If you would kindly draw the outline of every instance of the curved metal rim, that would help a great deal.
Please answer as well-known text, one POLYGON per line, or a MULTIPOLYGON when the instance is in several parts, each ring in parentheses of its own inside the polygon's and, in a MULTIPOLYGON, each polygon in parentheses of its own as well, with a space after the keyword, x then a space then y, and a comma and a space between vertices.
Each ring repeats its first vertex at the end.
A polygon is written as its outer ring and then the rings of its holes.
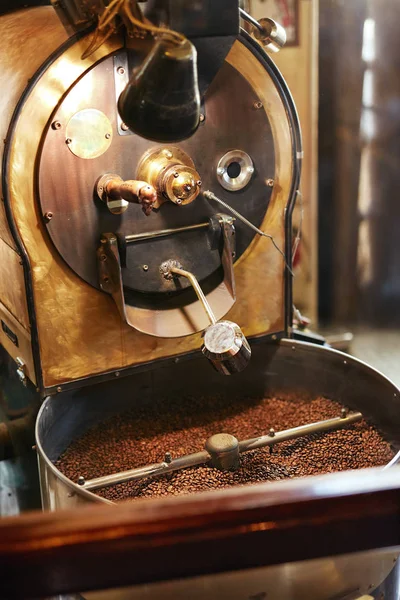
POLYGON ((115 503, 82 488, 64 475, 51 461, 45 453, 41 443, 38 428, 39 430, 39 423, 44 412, 48 407, 51 397, 47 397, 43 403, 37 415, 35 426, 35 440, 37 452, 41 459, 43 459, 47 466, 56 477, 77 494, 84 497, 88 500, 95 502, 102 502, 106 504, 114 505, 115 503))
POLYGON ((297 193, 300 183, 303 149, 301 127, 296 107, 291 93, 283 77, 278 68, 259 42, 255 39, 245 30, 241 28, 241 40, 251 52, 255 55, 262 64, 273 80, 281 97, 281 99, 286 109, 288 119, 292 130, 293 168, 292 187, 289 193, 287 205, 285 213, 285 251, 286 261, 288 268, 285 269, 285 297, 286 301, 285 312, 285 328, 287 334, 292 325, 292 299, 293 295, 292 284, 293 277, 289 270, 292 268, 292 216, 296 201, 297 193))
MULTIPOLYGON (((400 395, 400 389, 387 377, 378 370, 364 362, 352 356, 337 350, 306 342, 292 340, 284 338, 279 341, 277 345, 288 347, 319 355, 324 354, 327 356, 334 357, 340 362, 346 361, 347 364, 356 365, 363 370, 367 370, 369 374, 374 376, 378 380, 393 387, 393 393, 400 395)), ((51 398, 47 397, 40 409, 37 418, 35 428, 35 435, 37 450, 38 453, 56 477, 77 494, 93 502, 101 502, 112 505, 117 504, 82 488, 64 475, 50 460, 45 453, 42 446, 39 435, 39 423, 42 415, 46 409, 51 398)), ((277 483, 280 485, 293 485, 294 481, 298 488, 300 496, 314 485, 316 476, 309 476, 302 478, 296 478, 292 480, 283 480, 277 483)), ((383 471, 397 464, 400 460, 400 450, 391 460, 388 464, 382 467, 375 467, 377 471, 383 471)), ((337 477, 349 471, 338 472, 330 473, 318 476, 326 478, 337 477)), ((221 494, 221 490, 214 490, 207 492, 198 492, 208 494, 217 493, 221 494)), ((275 489, 276 483, 269 482, 271 489, 275 489)), ((235 488, 228 488, 231 494, 235 488)))

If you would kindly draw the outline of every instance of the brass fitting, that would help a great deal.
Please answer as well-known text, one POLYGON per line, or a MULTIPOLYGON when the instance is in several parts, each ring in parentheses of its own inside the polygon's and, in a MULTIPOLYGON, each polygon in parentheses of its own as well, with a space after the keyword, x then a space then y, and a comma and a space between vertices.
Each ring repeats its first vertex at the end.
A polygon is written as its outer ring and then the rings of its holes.
POLYGON ((137 171, 137 178, 147 181, 157 190, 157 198, 154 204, 154 208, 159 208, 165 201, 171 201, 178 205, 185 205, 193 202, 200 192, 201 187, 201 183, 200 177, 191 158, 182 150, 176 147, 161 147, 151 149, 144 154, 139 163, 137 171))

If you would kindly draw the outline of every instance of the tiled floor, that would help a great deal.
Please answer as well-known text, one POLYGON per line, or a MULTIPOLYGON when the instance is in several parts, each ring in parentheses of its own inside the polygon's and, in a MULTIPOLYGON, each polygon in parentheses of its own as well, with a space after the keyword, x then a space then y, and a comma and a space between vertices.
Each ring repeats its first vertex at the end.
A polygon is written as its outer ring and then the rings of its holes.
POLYGON ((380 371, 400 387, 400 330, 357 330, 353 332, 354 334, 354 339, 351 345, 350 353, 364 361, 380 371))

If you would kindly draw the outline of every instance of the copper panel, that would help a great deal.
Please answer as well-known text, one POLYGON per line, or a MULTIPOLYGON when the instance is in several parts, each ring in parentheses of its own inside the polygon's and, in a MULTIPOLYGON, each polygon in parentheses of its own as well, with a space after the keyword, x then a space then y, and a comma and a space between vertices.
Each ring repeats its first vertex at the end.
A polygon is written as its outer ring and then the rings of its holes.
MULTIPOLYGON (((43 375, 45 386, 59 385, 64 382, 164 357, 180 354, 200 346, 200 335, 174 339, 160 339, 145 335, 124 326, 110 297, 94 289, 76 275, 59 256, 46 233, 34 194, 34 171, 35 161, 43 131, 57 103, 77 78, 95 62, 119 48, 118 40, 110 41, 91 57, 83 61, 80 57, 88 42, 83 39, 69 49, 53 63, 37 84, 28 98, 18 120, 10 158, 11 162, 9 173, 10 198, 16 222, 30 257, 32 272, 43 375)), ((236 264, 237 301, 227 317, 243 326, 246 336, 284 330, 284 265, 281 257, 268 239, 255 239, 236 264)), ((263 67, 249 50, 238 40, 226 60, 246 77, 270 117, 275 149, 275 184, 266 217, 261 225, 264 230, 275 236, 276 241, 282 248, 284 243, 284 214, 293 175, 291 132, 287 116, 278 91, 263 67)))
POLYGON ((23 267, 19 256, 20 255, 0 238, 0 300, 7 308, 19 321, 26 329, 29 329, 29 320, 27 306, 25 285, 23 267))
MULTIPOLYGON (((65 41, 67 36, 53 8, 49 6, 43 6, 14 12, 0 17, 1 32, 0 43, 0 87, 2 91, 0 95, 0 140, 5 139, 13 111, 30 78, 51 53, 65 41)), ((9 231, 3 206, 0 207, 0 235, 9 245, 14 246, 14 241, 9 231)))

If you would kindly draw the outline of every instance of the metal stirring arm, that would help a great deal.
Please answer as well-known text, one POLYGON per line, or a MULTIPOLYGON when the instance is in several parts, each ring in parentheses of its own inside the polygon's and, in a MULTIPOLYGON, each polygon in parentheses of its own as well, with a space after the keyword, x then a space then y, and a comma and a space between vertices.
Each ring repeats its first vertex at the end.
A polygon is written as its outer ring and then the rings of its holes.
POLYGON ((177 260, 170 260, 161 264, 160 269, 161 274, 167 279, 171 280, 175 277, 184 277, 188 279, 192 286, 209 319, 211 324, 204 332, 203 340, 202 352, 210 361, 216 370, 225 375, 229 375, 242 371, 247 365, 251 356, 251 349, 243 333, 240 328, 236 323, 225 320, 217 321, 217 320, 194 274, 182 268, 182 266, 177 260))
POLYGON ((220 433, 212 436, 205 442, 205 450, 173 459, 168 452, 163 462, 157 463, 126 471, 92 479, 86 481, 83 476, 78 479, 78 484, 88 490, 94 490, 130 481, 136 481, 151 477, 164 475, 182 469, 208 463, 221 470, 233 470, 239 466, 239 454, 245 452, 264 447, 271 447, 278 443, 313 434, 338 430, 362 420, 363 416, 358 412, 348 414, 344 411, 341 416, 277 432, 270 428, 269 434, 245 440, 239 441, 232 435, 225 433, 220 433))

